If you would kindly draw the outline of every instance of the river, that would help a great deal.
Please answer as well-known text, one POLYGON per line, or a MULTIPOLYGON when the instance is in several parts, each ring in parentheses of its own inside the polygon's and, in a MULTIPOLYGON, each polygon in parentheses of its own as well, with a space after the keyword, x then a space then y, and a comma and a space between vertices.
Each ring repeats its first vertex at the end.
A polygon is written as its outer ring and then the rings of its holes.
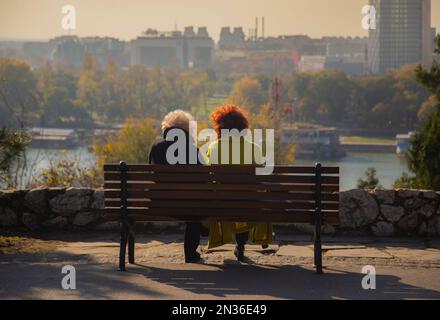
MULTIPOLYGON (((341 179, 341 191, 356 188, 358 177, 363 177, 367 168, 371 167, 375 168, 381 185, 385 188, 391 188, 395 180, 399 178, 402 172, 408 172, 406 160, 397 156, 393 153, 371 153, 349 152, 346 157, 336 161, 322 161, 323 166, 339 166, 341 179)), ((95 159, 94 155, 86 148, 80 148, 68 150, 46 149, 35 149, 31 148, 27 150, 28 163, 36 163, 29 174, 35 175, 42 169, 48 167, 50 161, 58 159, 76 157, 82 165, 88 166, 94 163, 95 159)), ((294 165, 313 165, 314 162, 309 160, 296 160, 294 165)))
MULTIPOLYGON (((399 178, 403 172, 408 172, 407 163, 405 159, 400 157, 393 153, 372 153, 348 152, 345 158, 335 161, 322 161, 323 166, 340 166, 340 188, 342 191, 356 188, 358 178, 365 176, 365 171, 371 167, 376 169, 378 179, 382 187, 387 188, 391 188, 395 181, 395 180, 399 178)), ((313 162, 301 160, 296 160, 295 164, 300 165, 313 165, 313 162)))

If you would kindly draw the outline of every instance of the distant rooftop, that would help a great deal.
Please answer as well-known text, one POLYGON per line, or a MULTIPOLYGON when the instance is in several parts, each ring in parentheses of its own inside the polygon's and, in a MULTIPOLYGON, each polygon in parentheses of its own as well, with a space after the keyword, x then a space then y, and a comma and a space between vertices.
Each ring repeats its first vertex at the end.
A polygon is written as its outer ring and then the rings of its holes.
POLYGON ((49 136, 68 136, 75 133, 75 129, 70 129, 50 128, 44 128, 34 127, 29 130, 30 133, 34 135, 49 136))
POLYGON ((198 38, 210 38, 206 27, 199 27, 196 33, 193 26, 188 26, 184 28, 183 33, 177 30, 171 31, 161 31, 154 29, 150 28, 143 32, 141 38, 182 38, 180 37, 191 38, 195 37, 198 38))
POLYGON ((331 130, 336 130, 336 128, 335 127, 331 127, 315 124, 309 123, 305 123, 297 122, 288 127, 283 128, 283 130, 291 130, 314 131, 318 130, 322 131, 331 130))

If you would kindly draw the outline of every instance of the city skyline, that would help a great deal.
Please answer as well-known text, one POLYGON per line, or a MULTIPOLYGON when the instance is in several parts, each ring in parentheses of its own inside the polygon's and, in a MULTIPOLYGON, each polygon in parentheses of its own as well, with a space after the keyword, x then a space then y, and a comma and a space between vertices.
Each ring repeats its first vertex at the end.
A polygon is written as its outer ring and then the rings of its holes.
MULTIPOLYGON (((259 31, 261 35, 261 16, 265 18, 265 36, 273 36, 293 34, 304 34, 314 38, 325 36, 368 36, 368 32, 361 27, 362 14, 361 9, 363 5, 368 4, 368 0, 334 0, 330 8, 327 1, 317 0, 276 0, 275 3, 259 0, 241 0, 239 4, 229 0, 214 4, 199 0, 176 1, 164 0, 159 3, 148 1, 132 0, 123 2, 115 0, 99 0, 95 1, 73 0, 68 2, 57 0, 40 0, 31 2, 27 0, 6 1, 0 0, 0 39, 35 39, 44 40, 58 36, 69 34, 81 36, 110 36, 125 40, 134 39, 148 28, 163 30, 183 29, 186 25, 206 26, 211 37, 218 42, 221 26, 242 26, 246 35, 255 25, 255 17, 260 17, 260 26, 259 31), (77 13, 77 30, 68 32, 61 28, 62 6, 68 4, 75 6, 77 13)), ((431 26, 440 29, 440 1, 434 0, 432 4, 431 26)))

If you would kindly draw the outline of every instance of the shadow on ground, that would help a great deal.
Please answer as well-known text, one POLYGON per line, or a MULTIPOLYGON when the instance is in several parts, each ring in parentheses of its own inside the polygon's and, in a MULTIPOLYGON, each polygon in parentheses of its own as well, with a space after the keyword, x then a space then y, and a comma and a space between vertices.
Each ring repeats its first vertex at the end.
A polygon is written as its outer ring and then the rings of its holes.
MULTIPOLYGON (((223 264, 194 264, 146 262, 127 266, 128 272, 119 272, 115 263, 104 263, 89 251, 84 254, 67 254, 59 248, 49 252, 11 255, 0 254, 0 299, 77 299, 229 299, 369 299, 440 299, 439 280, 440 276, 438 268, 402 268, 395 266, 377 266, 376 290, 363 290, 361 284, 364 274, 360 273, 360 266, 340 265, 326 269, 323 275, 317 275, 311 265, 296 265, 240 264, 235 261, 225 260, 223 264), (61 272, 62 265, 71 264, 76 267, 77 290, 68 291, 61 289, 61 280, 64 276, 61 272)), ((117 244, 111 240, 115 237, 114 232, 109 239, 100 235, 101 244, 95 249, 99 250, 102 246, 115 248, 111 255, 117 256, 117 244)), ((180 237, 175 235, 165 236, 161 239, 174 242, 180 237)), ((80 240, 84 242, 93 242, 99 239, 92 236, 80 240)), ((74 237, 62 240, 66 242, 74 241, 74 237)), ((148 240, 140 239, 139 243, 144 243, 148 240)))
POLYGON ((364 290, 361 286, 361 281, 364 274, 337 270, 328 268, 323 275, 316 274, 313 269, 306 268, 302 266, 279 266, 235 265, 212 266, 213 270, 172 270, 138 264, 129 272, 140 274, 150 279, 198 294, 208 294, 216 298, 226 298, 230 295, 271 297, 278 299, 440 299, 440 292, 426 289, 402 283, 400 277, 391 275, 376 275, 377 290, 364 290))
POLYGON ((387 274, 376 275, 377 290, 362 290, 361 283, 363 274, 345 270, 327 269, 323 275, 316 274, 313 269, 301 266, 267 266, 227 263, 223 265, 187 265, 177 264, 170 266, 137 264, 128 266, 128 272, 117 271, 114 265, 88 264, 75 265, 77 278, 77 290, 61 290, 62 264, 4 263, 0 265, 0 299, 140 299, 259 299, 440 299, 440 292, 407 284, 398 276, 387 274))

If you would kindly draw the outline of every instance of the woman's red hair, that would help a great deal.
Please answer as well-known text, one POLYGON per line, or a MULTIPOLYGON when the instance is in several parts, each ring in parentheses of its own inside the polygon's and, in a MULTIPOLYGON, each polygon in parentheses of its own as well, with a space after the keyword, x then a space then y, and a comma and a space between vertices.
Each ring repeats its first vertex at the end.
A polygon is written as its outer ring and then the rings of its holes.
POLYGON ((211 119, 213 123, 213 126, 219 137, 221 136, 221 129, 227 129, 229 130, 234 129, 241 131, 248 128, 249 126, 248 120, 246 114, 237 106, 233 104, 226 104, 216 108, 211 114, 211 119))

